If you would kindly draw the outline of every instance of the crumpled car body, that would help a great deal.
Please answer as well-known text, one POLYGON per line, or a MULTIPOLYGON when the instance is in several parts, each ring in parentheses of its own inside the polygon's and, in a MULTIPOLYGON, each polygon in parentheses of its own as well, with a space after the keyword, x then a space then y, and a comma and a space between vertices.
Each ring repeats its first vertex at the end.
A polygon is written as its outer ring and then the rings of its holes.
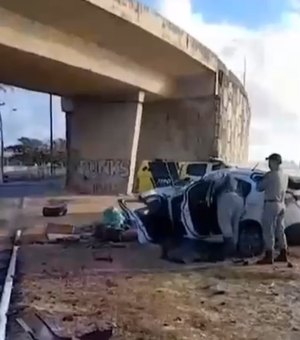
MULTIPOLYGON (((196 181, 178 186, 155 189, 140 195, 138 199, 145 204, 142 208, 130 209, 127 200, 119 200, 120 207, 137 230, 139 242, 144 243, 162 243, 168 238, 179 239, 183 238, 222 242, 222 236, 217 216, 216 189, 228 172, 238 181, 238 191, 244 200, 244 213, 240 223, 238 247, 241 256, 248 257, 260 254, 263 249, 263 243, 261 221, 264 202, 264 193, 256 191, 256 182, 264 176, 264 171, 245 169, 231 168, 218 170, 210 173, 196 181)), ((300 229, 300 210, 296 196, 288 194, 286 201, 286 213, 285 222, 287 230, 291 227, 300 229)), ((300 190, 300 183, 290 181, 293 190, 300 190)))

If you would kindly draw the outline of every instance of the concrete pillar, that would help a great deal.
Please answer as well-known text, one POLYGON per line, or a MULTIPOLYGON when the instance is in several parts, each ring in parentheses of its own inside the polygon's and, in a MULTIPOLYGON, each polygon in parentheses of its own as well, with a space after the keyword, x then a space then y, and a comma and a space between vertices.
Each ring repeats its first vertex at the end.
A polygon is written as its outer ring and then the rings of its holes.
POLYGON ((144 97, 144 92, 138 92, 132 99, 124 101, 105 102, 89 98, 73 99, 73 105, 72 112, 68 113, 67 124, 67 134, 69 150, 68 174, 69 178, 68 183, 70 188, 81 193, 111 195, 122 193, 131 193, 133 186, 137 151, 139 139, 144 97))
POLYGON ((216 103, 214 94, 194 99, 164 100, 151 103, 145 103, 144 106, 140 139, 138 151, 138 165, 143 160, 149 160, 157 158, 179 161, 190 161, 203 160, 217 156, 215 137, 216 131, 216 103))

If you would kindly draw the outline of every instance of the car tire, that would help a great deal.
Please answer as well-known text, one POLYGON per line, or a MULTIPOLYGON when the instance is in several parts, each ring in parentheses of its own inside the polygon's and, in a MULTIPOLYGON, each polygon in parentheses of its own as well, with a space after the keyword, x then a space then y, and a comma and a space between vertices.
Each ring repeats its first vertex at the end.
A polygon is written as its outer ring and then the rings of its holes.
POLYGON ((65 216, 67 213, 67 209, 66 205, 63 205, 59 206, 53 206, 55 207, 48 206, 44 207, 42 213, 44 217, 54 217, 65 216))
POLYGON ((238 250, 239 256, 243 258, 247 258, 260 255, 263 252, 264 246, 262 231, 262 229, 259 223, 251 220, 241 221, 239 228, 239 233, 238 250))
POLYGON ((289 246, 299 246, 300 244, 300 224, 298 223, 296 223, 286 227, 285 231, 287 242, 289 246))

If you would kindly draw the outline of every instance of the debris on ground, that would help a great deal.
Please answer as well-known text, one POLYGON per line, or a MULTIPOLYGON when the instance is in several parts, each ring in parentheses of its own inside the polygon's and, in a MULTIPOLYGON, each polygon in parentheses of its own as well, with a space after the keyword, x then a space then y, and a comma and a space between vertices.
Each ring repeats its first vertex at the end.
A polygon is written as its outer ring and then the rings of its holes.
MULTIPOLYGON (((160 260, 160 248, 152 244, 142 246, 136 241, 136 230, 127 226, 119 227, 120 217, 115 219, 117 227, 112 227, 113 223, 106 225, 107 219, 97 219, 97 213, 94 222, 82 224, 70 223, 53 223, 52 219, 43 233, 54 242, 46 245, 21 243, 20 254, 20 278, 15 286, 15 290, 20 296, 11 307, 10 319, 12 324, 17 320, 25 322, 25 328, 35 330, 26 318, 27 312, 40 316, 57 338, 91 340, 111 339, 130 340, 188 340, 192 339, 227 340, 263 340, 300 339, 299 270, 300 251, 296 248, 291 251, 293 266, 286 264, 273 266, 257 267, 251 258, 247 261, 251 266, 235 266, 244 262, 237 259, 230 261, 219 263, 222 258, 221 244, 187 241, 182 247, 172 248, 169 254, 175 262, 160 260), (74 246, 64 246, 71 240, 77 239, 74 246), (198 261, 219 262, 217 263, 194 264, 198 261), (176 257, 187 265, 176 264, 176 257)), ((8 340, 24 340, 24 334, 18 337, 13 333, 8 340)))
POLYGON ((26 274, 19 286, 23 294, 23 303, 33 310, 38 312, 53 330, 58 329, 57 335, 77 339, 80 335, 97 330, 106 330, 108 335, 112 334, 116 339, 145 340, 181 339, 238 340, 255 339, 260 340, 273 339, 277 340, 293 338, 299 336, 297 311, 298 307, 297 297, 300 293, 298 283, 300 275, 283 268, 262 267, 227 267, 197 271, 157 273, 153 271, 147 274, 137 273, 96 274, 91 269, 82 274, 66 279, 52 277, 42 278, 36 276, 35 272, 26 274), (41 299, 32 299, 38 295, 41 299))
POLYGON ((47 238, 51 243, 51 241, 66 240, 79 240, 80 236, 80 235, 75 233, 75 229, 73 225, 69 224, 48 223, 47 225, 46 232, 47 238))
MULTIPOLYGON (((20 317, 16 319, 17 323, 23 328, 24 332, 28 334, 32 339, 41 340, 71 340, 75 337, 63 336, 59 335, 61 332, 61 330, 57 329, 46 322, 43 317, 36 312, 31 311, 24 314, 20 317)), ((112 338, 113 332, 113 328, 111 327, 107 329, 99 330, 95 324, 92 330, 85 332, 76 332, 76 339, 81 340, 108 340, 112 338)), ((70 318, 62 317, 64 322, 73 322, 73 316, 69 317, 70 318)))
POLYGON ((196 240, 184 238, 181 242, 169 247, 167 251, 167 259, 173 262, 185 264, 196 262, 213 262, 224 261, 225 257, 224 256, 223 247, 223 243, 208 243, 204 241, 200 240, 196 240))
POLYGON ((42 212, 43 216, 48 217, 57 217, 66 215, 68 210, 67 205, 67 203, 63 201, 49 200, 46 206, 44 206, 42 212))
POLYGON ((95 261, 102 261, 109 262, 113 262, 113 258, 110 255, 106 256, 105 256, 94 254, 94 256, 93 256, 95 261))
POLYGON ((114 207, 111 207, 103 211, 102 224, 111 229, 123 231, 128 229, 128 227, 126 224, 126 218, 123 212, 114 207))

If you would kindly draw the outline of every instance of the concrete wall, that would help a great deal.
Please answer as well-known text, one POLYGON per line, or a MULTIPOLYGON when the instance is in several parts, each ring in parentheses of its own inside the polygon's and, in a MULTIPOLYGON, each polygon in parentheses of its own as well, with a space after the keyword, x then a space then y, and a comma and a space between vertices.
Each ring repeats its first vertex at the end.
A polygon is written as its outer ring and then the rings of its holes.
POLYGON ((228 162, 239 163, 246 162, 248 157, 248 141, 250 118, 250 110, 246 94, 230 80, 230 76, 219 73, 216 89, 217 94, 203 95, 199 98, 158 100, 153 102, 144 102, 140 100, 123 102, 104 102, 88 99, 76 99, 71 113, 67 113, 67 144, 69 151, 68 174, 68 186, 78 192, 93 194, 114 194, 130 192, 133 184, 135 171, 142 161, 158 158, 179 161, 192 161, 207 160, 211 157, 217 157, 222 158, 228 162))
POLYGON ((178 100, 168 100, 151 103, 145 103, 144 106, 140 137, 138 151, 138 165, 143 160, 149 160, 159 158, 174 160, 178 161, 206 159, 213 154, 215 115, 215 107, 214 96, 209 96, 200 99, 178 100))
POLYGON ((219 71, 217 91, 217 107, 218 105, 216 120, 216 147, 218 156, 226 160, 226 161, 236 163, 247 162, 248 158, 249 130, 250 126, 251 112, 247 96, 243 88, 237 85, 236 81, 232 80, 233 75, 230 73, 226 75, 225 73, 219 71))
POLYGON ((99 194, 109 194, 126 193, 128 189, 128 183, 130 179, 130 170, 134 173, 135 169, 130 169, 132 154, 132 150, 136 133, 139 132, 139 126, 136 130, 137 116, 142 114, 138 109, 140 104, 136 102, 118 103, 106 103, 87 100, 83 101, 77 100, 75 103, 73 112, 68 114, 68 122, 69 154, 70 159, 68 164, 69 168, 68 173, 70 177, 68 183, 70 188, 82 193, 99 194))
POLYGON ((210 157, 219 157, 228 162, 237 163, 246 162, 248 158, 249 131, 251 115, 250 108, 246 92, 231 72, 226 73, 220 70, 214 77, 208 72, 200 76, 191 76, 181 79, 181 92, 186 94, 187 99, 169 100, 163 100, 151 103, 145 103, 144 108, 138 152, 138 165, 143 160, 156 158, 171 159, 179 161, 187 160, 191 161, 206 160, 210 157))

